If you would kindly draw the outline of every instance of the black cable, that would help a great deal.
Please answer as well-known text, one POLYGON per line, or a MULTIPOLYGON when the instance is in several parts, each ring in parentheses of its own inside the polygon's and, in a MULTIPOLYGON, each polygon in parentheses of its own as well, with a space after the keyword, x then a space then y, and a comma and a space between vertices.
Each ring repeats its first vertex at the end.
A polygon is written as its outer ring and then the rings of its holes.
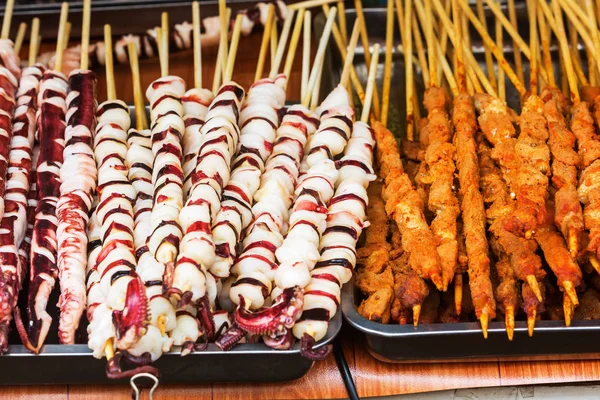
POLYGON ((339 337, 333 342, 333 351, 337 366, 347 391, 350 400, 361 400, 358 394, 346 359, 341 345, 339 337))

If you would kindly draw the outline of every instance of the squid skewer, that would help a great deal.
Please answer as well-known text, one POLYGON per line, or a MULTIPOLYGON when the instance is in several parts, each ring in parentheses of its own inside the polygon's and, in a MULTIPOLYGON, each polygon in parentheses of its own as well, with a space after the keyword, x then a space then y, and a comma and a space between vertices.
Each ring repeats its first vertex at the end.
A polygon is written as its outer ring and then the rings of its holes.
MULTIPOLYGON (((74 344, 76 331, 86 303, 86 289, 85 276, 86 272, 87 242, 86 228, 88 221, 88 214, 92 205, 92 194, 96 188, 97 171, 92 146, 95 127, 96 99, 96 75, 87 68, 87 59, 83 56, 81 69, 72 71, 69 77, 65 136, 64 161, 60 171, 61 186, 56 211, 58 219, 57 233, 58 251, 58 269, 61 292, 59 300, 60 313, 59 328, 59 341, 63 344, 74 344)), ((84 32, 89 32, 82 35, 82 53, 86 55, 89 39, 90 0, 85 0, 84 5, 84 32)))

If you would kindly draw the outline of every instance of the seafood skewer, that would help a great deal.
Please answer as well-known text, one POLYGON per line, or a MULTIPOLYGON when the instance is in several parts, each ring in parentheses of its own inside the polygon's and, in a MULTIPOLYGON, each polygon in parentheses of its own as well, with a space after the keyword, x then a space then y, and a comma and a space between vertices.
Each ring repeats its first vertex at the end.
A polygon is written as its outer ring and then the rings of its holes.
POLYGON ((61 293, 59 301, 60 312, 59 329, 59 341, 63 344, 74 344, 76 331, 86 303, 86 285, 85 280, 87 256, 87 239, 86 228, 88 221, 88 214, 92 205, 92 195, 96 188, 97 172, 92 146, 95 127, 96 99, 96 78, 94 73, 87 68, 86 50, 89 42, 90 0, 85 0, 84 5, 84 33, 82 37, 82 57, 81 69, 72 71, 69 77, 65 137, 64 161, 60 173, 61 182, 60 195, 56 209, 58 220, 57 232, 58 252, 57 264, 61 293))
MULTIPOLYGON (((27 273, 28 262, 22 262, 29 259, 28 251, 24 251, 25 260, 20 259, 21 248, 25 242, 29 219, 28 194, 35 179, 32 169, 34 165, 33 159, 34 136, 36 129, 36 115, 39 85, 44 72, 44 66, 37 64, 23 69, 19 82, 13 126, 13 134, 10 140, 10 151, 8 155, 8 164, 6 182, 5 205, 7 210, 0 224, 0 258, 3 284, 0 288, 0 296, 6 304, 0 318, 0 353, 5 353, 8 349, 8 339, 9 327, 13 311, 19 313, 16 304, 22 283, 27 273)), ((32 35, 37 35, 39 31, 39 19, 34 19, 32 30, 32 35)))

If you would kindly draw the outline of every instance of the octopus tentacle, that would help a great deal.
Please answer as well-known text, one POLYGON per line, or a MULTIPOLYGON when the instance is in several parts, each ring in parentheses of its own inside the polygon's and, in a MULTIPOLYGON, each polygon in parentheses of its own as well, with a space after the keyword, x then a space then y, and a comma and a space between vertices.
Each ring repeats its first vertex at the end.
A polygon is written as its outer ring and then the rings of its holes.
POLYGON ((326 345, 318 349, 314 349, 315 341, 313 337, 307 333, 304 333, 301 340, 301 345, 300 352, 302 356, 309 359, 314 361, 318 361, 323 360, 328 357, 332 350, 332 345, 326 345))

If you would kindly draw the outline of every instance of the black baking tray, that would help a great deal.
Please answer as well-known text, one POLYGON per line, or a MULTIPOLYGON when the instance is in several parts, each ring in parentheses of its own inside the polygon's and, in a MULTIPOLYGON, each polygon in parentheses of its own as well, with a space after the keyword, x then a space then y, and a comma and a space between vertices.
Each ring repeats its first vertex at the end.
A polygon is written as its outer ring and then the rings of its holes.
MULTIPOLYGON (((479 323, 421 324, 416 328, 411 325, 383 324, 367 320, 357 313, 357 308, 364 297, 351 281, 342 290, 341 306, 345 319, 351 326, 364 333, 368 350, 376 359, 387 362, 431 362, 441 360, 446 362, 457 361, 507 360, 564 359, 600 358, 600 321, 572 321, 571 327, 566 327, 563 321, 536 321, 534 336, 529 338, 526 321, 515 321, 515 330, 513 342, 508 340, 503 322, 489 322, 488 339, 483 337, 479 323)), ((395 46, 393 56, 392 79, 388 127, 400 139, 405 139, 405 69, 403 53, 395 46)), ((371 46, 378 43, 385 47, 386 9, 364 9, 371 46)), ((331 59, 329 78, 326 82, 331 86, 339 80, 343 64, 335 54, 331 59)), ((359 46, 356 51, 355 66, 361 82, 366 82, 367 70, 364 60, 364 49, 359 46)), ((485 67, 484 48, 475 31, 471 34, 473 53, 481 65, 485 67)), ((506 84, 507 103, 515 110, 520 109, 519 96, 508 78, 506 84)), ((526 11, 523 2, 517 2, 516 12, 526 41, 528 36, 526 11)), ((416 92, 421 102, 424 87, 419 66, 415 64, 415 74, 416 92)), ((511 64, 513 52, 511 38, 504 32, 504 55, 511 64)), ((356 17, 355 10, 347 10, 347 25, 350 30, 356 17)), ((376 78, 380 88, 383 80, 382 52, 376 78)), ((523 55, 524 78, 528 81, 529 69, 527 60, 523 55)), ((488 16, 488 28, 494 29, 492 11, 485 9, 488 16)), ((395 44, 399 45, 400 39, 396 28, 395 44)), ((501 5, 506 14, 506 1, 501 5)), ((420 115, 426 115, 422 107, 420 115)), ((557 52, 554 46, 551 51, 557 52)))

